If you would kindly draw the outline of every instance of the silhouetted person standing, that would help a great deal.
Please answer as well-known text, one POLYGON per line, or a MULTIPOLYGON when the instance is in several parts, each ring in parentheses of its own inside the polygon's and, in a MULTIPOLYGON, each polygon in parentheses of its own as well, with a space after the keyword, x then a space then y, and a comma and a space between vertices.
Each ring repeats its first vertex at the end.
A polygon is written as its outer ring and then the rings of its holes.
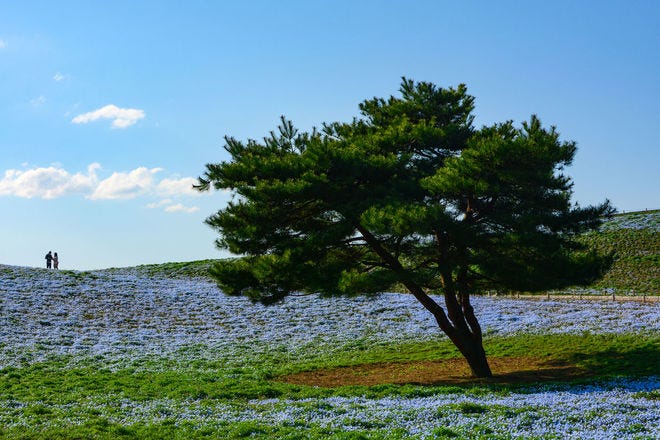
POLYGON ((54 269, 58 269, 59 262, 58 258, 58 254, 56 251, 53 256, 53 267, 54 269))
POLYGON ((46 268, 49 269, 51 268, 53 257, 51 251, 49 251, 46 255, 45 257, 46 261, 46 268))

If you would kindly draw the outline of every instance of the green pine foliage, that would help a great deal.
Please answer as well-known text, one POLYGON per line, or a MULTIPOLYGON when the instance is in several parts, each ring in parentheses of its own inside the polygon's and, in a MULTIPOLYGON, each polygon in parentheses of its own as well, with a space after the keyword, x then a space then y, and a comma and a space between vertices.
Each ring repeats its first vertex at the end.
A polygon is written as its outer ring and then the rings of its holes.
POLYGON ((398 284, 413 283, 428 291, 438 291, 452 282, 472 291, 486 287, 532 291, 594 282, 607 268, 611 260, 586 249, 573 237, 599 225, 600 219, 613 211, 608 203, 586 209, 570 206, 571 182, 562 169, 571 163, 576 150, 575 142, 561 142, 556 128, 545 129, 535 115, 518 129, 510 121, 477 130, 472 127, 474 100, 463 85, 445 90, 432 84, 403 79, 400 98, 374 98, 359 105, 363 116, 350 123, 323 124, 323 130, 300 134, 284 117, 279 128, 261 141, 242 142, 227 136, 225 149, 231 156, 230 161, 207 165, 207 172, 200 180, 200 188, 231 189, 236 197, 231 203, 206 221, 221 233, 217 245, 241 257, 217 263, 212 272, 228 295, 245 295, 263 302, 277 301, 295 290, 327 294, 365 294, 389 290, 398 284))

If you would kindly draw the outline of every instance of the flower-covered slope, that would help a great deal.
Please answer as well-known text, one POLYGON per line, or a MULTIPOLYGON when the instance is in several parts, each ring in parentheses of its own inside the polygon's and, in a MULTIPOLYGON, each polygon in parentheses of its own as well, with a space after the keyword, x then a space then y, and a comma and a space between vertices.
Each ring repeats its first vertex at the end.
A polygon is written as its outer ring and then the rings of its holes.
MULTIPOLYGON (((291 350, 321 350, 323 346, 358 339, 392 341, 424 340, 438 337, 440 333, 431 315, 410 295, 391 293, 374 298, 341 298, 323 299, 313 295, 291 297, 282 303, 266 307, 243 298, 227 297, 209 280, 147 277, 132 269, 91 272, 61 272, 0 265, 0 367, 20 362, 44 359, 51 355, 95 356, 102 355, 122 359, 130 352, 138 352, 142 355, 169 355, 192 345, 201 345, 213 352, 220 351, 230 356, 239 344, 249 343, 257 350, 266 350, 274 346, 283 346, 291 350)), ((582 332, 603 333, 638 331, 660 331, 660 307, 639 302, 523 300, 476 296, 473 301, 479 319, 486 334, 582 332)))

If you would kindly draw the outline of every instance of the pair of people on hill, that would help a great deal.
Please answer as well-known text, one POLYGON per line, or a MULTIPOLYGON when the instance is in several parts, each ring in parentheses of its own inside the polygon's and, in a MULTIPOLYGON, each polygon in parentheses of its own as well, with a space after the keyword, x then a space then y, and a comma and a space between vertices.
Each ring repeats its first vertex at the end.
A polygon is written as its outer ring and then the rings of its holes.
POLYGON ((52 251, 49 251, 46 255, 45 257, 46 261, 46 268, 49 269, 51 268, 58 269, 59 263, 58 255, 56 251, 53 255, 52 251))

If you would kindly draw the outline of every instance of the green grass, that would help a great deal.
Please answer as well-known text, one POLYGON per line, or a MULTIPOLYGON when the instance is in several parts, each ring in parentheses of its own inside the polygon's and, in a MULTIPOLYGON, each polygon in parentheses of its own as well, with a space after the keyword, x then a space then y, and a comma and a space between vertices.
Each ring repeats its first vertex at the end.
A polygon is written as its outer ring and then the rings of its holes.
POLYGON ((585 235, 582 240, 590 246, 602 252, 607 253, 614 252, 615 260, 612 266, 602 279, 590 286, 597 289, 604 289, 611 288, 622 293, 632 292, 656 295, 660 294, 660 233, 647 229, 614 229, 585 235))
POLYGON ((37 429, 31 427, 18 430, 4 430, 0 427, 0 436, 4 439, 78 439, 82 440, 93 439, 171 439, 175 440, 204 439, 232 439, 245 438, 268 439, 285 439, 297 440, 303 438, 340 440, 381 439, 385 438, 392 439, 403 438, 403 433, 384 428, 380 429, 369 429, 345 432, 340 427, 334 428, 326 428, 310 425, 304 427, 304 437, 301 437, 301 426, 292 426, 272 425, 250 421, 227 424, 221 422, 208 424, 202 427, 189 423, 166 419, 160 422, 147 424, 141 423, 132 424, 128 426, 110 421, 106 418, 100 416, 88 420, 80 426, 72 427, 45 427, 37 429))
POLYGON ((580 239, 585 243, 603 253, 614 253, 615 259, 613 265, 603 278, 588 287, 599 290, 612 289, 622 294, 628 293, 656 295, 660 294, 660 209, 651 211, 635 212, 616 215, 602 226, 600 231, 586 234, 580 239), (630 226, 636 223, 645 227, 638 229, 630 226))
POLYGON ((527 335, 523 337, 502 338, 486 342, 488 353, 492 356, 522 356, 526 355, 573 363, 579 367, 584 368, 593 378, 609 378, 619 376, 635 376, 639 377, 657 375, 660 362, 660 337, 651 335, 632 334, 614 335, 601 335, 586 334, 582 335, 527 335))
POLYGON ((187 278, 185 277, 209 277, 209 269, 216 260, 206 259, 208 260, 202 260, 187 262, 172 262, 161 264, 141 265, 136 267, 137 270, 142 272, 149 276, 160 277, 187 278))
MULTIPOLYGON (((514 390, 524 392, 530 385, 493 384, 439 385, 430 386, 385 384, 374 386, 348 386, 331 389, 289 384, 275 380, 280 375, 314 369, 370 363, 445 359, 459 355, 445 339, 435 342, 369 346, 363 343, 357 351, 340 347, 335 351, 300 360, 280 351, 246 358, 243 365, 230 365, 221 360, 197 360, 184 367, 167 359, 149 359, 134 367, 111 371, 101 358, 90 359, 85 363, 65 357, 52 358, 45 362, 0 370, 0 428, 0 439, 68 439, 161 438, 184 439, 211 438, 299 438, 303 431, 307 438, 349 439, 354 438, 400 438, 403 434, 389 431, 383 426, 366 426, 350 433, 321 427, 303 419, 274 426, 253 421, 228 423, 211 420, 194 423, 172 418, 166 405, 160 410, 158 401, 185 407, 194 406, 201 411, 206 407, 220 404, 239 413, 249 407, 249 400, 278 397, 284 399, 324 398, 334 396, 378 398, 387 396, 420 397, 451 393, 464 395, 507 394, 514 390), (147 406, 157 414, 149 423, 122 421, 125 401, 147 406), (29 426, 10 427, 9 421, 19 418, 29 419, 29 426), (77 426, 62 426, 61 420, 80 420, 77 426)), ((522 335, 487 339, 485 345, 489 356, 530 356, 573 363, 585 369, 591 375, 580 382, 598 381, 615 377, 646 377, 658 374, 657 367, 660 363, 660 336, 636 334, 585 335, 522 335)), ((486 411, 501 411, 505 417, 511 409, 464 403, 448 409, 475 417, 486 411)), ((450 429, 438 428, 437 438, 452 438, 456 433, 450 429)), ((309 403, 312 411, 324 411, 317 400, 309 403)), ((641 397, 658 399, 657 394, 650 392, 641 397)))
MULTIPOLYGON (((339 356, 335 354, 303 362, 287 361, 285 357, 264 357, 242 367, 226 367, 220 362, 209 361, 199 362, 187 369, 158 370, 150 371, 146 365, 140 370, 131 369, 109 370, 101 361, 91 360, 84 366, 71 366, 67 357, 61 357, 20 368, 11 367, 0 370, 0 400, 17 400, 23 402, 68 404, 82 401, 90 397, 106 399, 129 399, 135 401, 147 401, 152 399, 197 400, 223 400, 228 401, 277 397, 290 398, 367 395, 374 397, 393 394, 407 396, 454 390, 455 386, 424 387, 408 385, 381 385, 373 387, 354 386, 331 389, 294 385, 271 380, 281 375, 310 370, 382 362, 399 362, 411 360, 431 360, 458 357, 458 353, 445 340, 434 343, 423 343, 383 346, 339 356)), ((585 369, 592 375, 590 379, 601 379, 619 376, 649 376, 658 373, 657 368, 660 363, 660 336, 631 334, 627 335, 530 335, 488 339, 485 344, 489 356, 532 356, 544 359, 571 362, 585 369)), ((153 361, 162 367, 166 362, 153 361)))

